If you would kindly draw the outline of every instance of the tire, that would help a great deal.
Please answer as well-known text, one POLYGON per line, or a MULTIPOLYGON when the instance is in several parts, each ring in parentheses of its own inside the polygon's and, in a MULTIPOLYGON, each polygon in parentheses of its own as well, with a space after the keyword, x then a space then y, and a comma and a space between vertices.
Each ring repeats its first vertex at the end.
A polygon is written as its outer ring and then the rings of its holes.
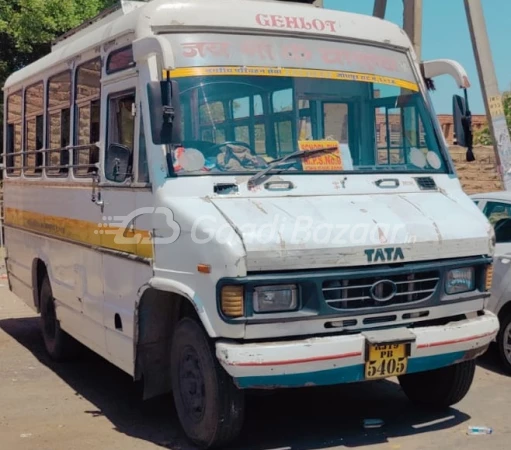
POLYGON ((40 292, 40 308, 41 316, 40 321, 42 334, 46 350, 50 357, 56 361, 65 361, 73 358, 77 356, 80 350, 80 344, 60 328, 60 323, 57 317, 54 298, 53 298, 51 285, 47 274, 42 282, 40 292))
POLYGON ((497 339, 497 343, 502 364, 504 371, 510 375, 511 375, 511 313, 502 318, 500 322, 500 330, 497 339))
POLYGON ((220 365, 215 356, 214 347, 201 326, 196 321, 189 318, 184 318, 178 324, 174 333, 171 350, 171 377, 174 402, 181 425, 189 439, 202 448, 206 449, 222 447, 236 439, 241 432, 244 416, 244 392, 236 388, 232 380, 220 365))
POLYGON ((472 384, 475 372, 476 362, 475 360, 466 361, 450 366, 435 370, 404 375, 399 378, 400 385, 407 396, 412 402, 422 406, 441 409, 447 408, 461 401, 467 394, 472 384))

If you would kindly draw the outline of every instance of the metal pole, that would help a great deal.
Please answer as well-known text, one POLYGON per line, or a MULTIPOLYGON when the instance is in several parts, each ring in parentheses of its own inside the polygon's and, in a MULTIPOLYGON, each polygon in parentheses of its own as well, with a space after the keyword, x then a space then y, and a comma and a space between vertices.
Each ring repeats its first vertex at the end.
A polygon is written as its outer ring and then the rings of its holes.
POLYGON ((404 9, 403 16, 403 27, 412 42, 416 54, 419 61, 421 60, 422 38, 422 22, 423 0, 403 0, 404 9))
POLYGON ((464 0, 471 38, 484 100, 489 128, 493 140, 497 164, 506 189, 511 191, 511 144, 497 79, 484 17, 484 13, 480 0, 464 0))
POLYGON ((379 18, 384 19, 386 10, 387 2, 387 0, 375 0, 374 4, 373 15, 374 16, 379 18))

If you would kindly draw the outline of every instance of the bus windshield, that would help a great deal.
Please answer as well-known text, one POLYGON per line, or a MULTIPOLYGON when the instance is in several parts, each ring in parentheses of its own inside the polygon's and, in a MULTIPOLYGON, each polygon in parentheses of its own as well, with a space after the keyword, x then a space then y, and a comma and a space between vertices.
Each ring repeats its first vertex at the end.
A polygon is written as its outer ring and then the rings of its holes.
POLYGON ((178 175, 192 175, 236 173, 254 173, 264 169, 274 161, 295 152, 324 148, 339 147, 336 152, 317 153, 303 158, 293 158, 277 169, 297 173, 386 172, 403 173, 446 172, 448 167, 442 153, 431 113, 420 91, 406 54, 395 51, 351 44, 304 42, 299 39, 276 38, 270 41, 249 41, 250 45, 232 40, 232 36, 226 35, 206 42, 173 42, 174 46, 182 46, 176 62, 182 66, 170 72, 179 85, 182 126, 182 145, 172 151, 173 170, 178 175), (286 58, 286 52, 293 54, 301 50, 300 58, 286 58))

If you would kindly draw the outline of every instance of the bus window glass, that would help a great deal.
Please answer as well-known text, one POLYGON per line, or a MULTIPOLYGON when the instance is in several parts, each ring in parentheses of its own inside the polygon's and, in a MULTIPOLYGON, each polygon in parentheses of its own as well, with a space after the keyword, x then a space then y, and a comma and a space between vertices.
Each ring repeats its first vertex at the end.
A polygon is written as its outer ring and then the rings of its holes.
POLYGON ((101 84, 100 86, 101 70, 101 62, 99 58, 88 62, 78 67, 76 78, 76 101, 77 103, 98 98, 100 95, 101 84))
POLYGON ((133 156, 134 144, 134 136, 135 122, 133 112, 133 108, 135 101, 135 94, 131 93, 127 94, 125 93, 118 96, 112 96, 109 101, 108 137, 105 155, 106 160, 108 157, 108 152, 110 144, 119 144, 128 148, 133 156))
POLYGON ((127 147, 133 151, 134 133, 134 117, 132 113, 132 109, 135 99, 134 94, 130 94, 122 97, 112 98, 110 101, 109 110, 110 108, 109 121, 109 135, 108 144, 119 144, 127 147))
POLYGON ((286 90, 281 90, 273 93, 272 97, 272 101, 273 111, 275 113, 293 111, 293 93, 291 89, 284 89, 286 90))
POLYGON ((424 122, 421 117, 420 110, 414 99, 414 92, 404 92, 392 103, 387 100, 385 94, 393 89, 383 86, 375 102, 376 106, 375 111, 377 127, 380 127, 377 136, 378 160, 379 164, 388 165, 422 162, 428 153, 428 139, 431 139, 426 134, 424 122), (385 125, 383 132, 381 125, 382 121, 385 125))
POLYGON ((292 121, 289 112, 293 112, 293 90, 289 88, 276 91, 272 95, 272 108, 274 123, 274 128, 276 149, 276 153, 281 156, 290 153, 294 151, 293 140, 293 130, 292 121))
POLYGON ((22 159, 21 155, 22 145, 22 92, 20 91, 9 95, 7 102, 7 138, 6 161, 7 174, 11 176, 17 176, 21 174, 22 159))
POLYGON ((261 95, 257 95, 255 96, 254 97, 254 115, 256 116, 260 116, 264 114, 264 111, 262 99, 261 95))
POLYGON ((47 154, 47 168, 46 173, 50 176, 59 176, 66 175, 68 170, 66 166, 69 164, 69 150, 65 148, 70 145, 70 118, 71 96, 71 72, 67 71, 50 78, 48 82, 48 114, 47 118, 48 146, 50 150, 47 154))
POLYGON ((99 141, 100 111, 101 77, 101 61, 99 58, 88 62, 78 67, 76 75, 76 92, 75 103, 76 113, 75 136, 74 141, 78 148, 74 150, 74 164, 78 166, 74 169, 75 176, 81 177, 88 176, 95 172, 94 165, 99 162, 99 150, 95 144, 99 141))
POLYGON ((224 107, 222 102, 213 102, 211 103, 205 103, 200 106, 199 111, 199 120, 201 124, 212 124, 217 122, 221 122, 225 120, 225 116, 224 107))
POLYGON ((42 159, 42 153, 34 153, 43 148, 43 127, 42 127, 44 111, 44 88, 43 81, 27 88, 25 92, 25 148, 26 152, 24 160, 24 174, 33 176, 41 173, 42 159))
POLYGON ((113 51, 108 57, 106 70, 107 74, 113 73, 133 67, 135 65, 132 46, 127 47, 113 51))
POLYGON ((239 126, 235 127, 235 139, 236 141, 240 141, 245 143, 249 143, 250 141, 249 128, 248 126, 239 126))
MULTIPOLYGON (((385 85, 376 82, 300 77, 248 76, 241 82, 239 76, 178 77, 182 105, 190 105, 182 110, 187 115, 183 122, 192 123, 200 116, 198 127, 186 127, 183 145, 202 151, 211 174, 234 170, 253 171, 273 160, 298 150, 298 142, 308 140, 333 140, 340 144, 339 156, 333 156, 337 161, 325 163, 328 172, 378 170, 405 172, 443 172, 446 166, 422 97, 418 91, 405 90, 398 86, 385 85), (243 170, 239 164, 224 165, 225 153, 232 151, 249 161, 243 170), (270 110, 262 116, 256 114, 256 104, 268 105, 270 110), (194 114, 193 98, 208 99, 208 103, 201 104, 194 114), (224 106, 229 105, 230 113, 224 106), (195 129, 201 130, 197 136, 195 129), (218 144, 226 144, 219 149, 218 144)), ((283 170, 294 170, 300 173, 312 170, 310 165, 302 165, 302 159, 283 170)))
POLYGON ((348 144, 348 105, 345 103, 324 103, 323 108, 325 135, 336 140, 341 143, 348 144))
POLYGON ((213 102, 207 102, 207 99, 203 99, 204 103, 199 106, 199 124, 201 140, 206 142, 219 143, 224 142, 227 137, 226 136, 225 131, 221 124, 226 121, 226 117, 223 103, 219 101, 213 102))
MULTIPOLYGON (((185 128, 182 145, 202 152, 205 160, 203 170, 184 171, 182 164, 174 164, 180 175, 218 174, 226 172, 253 172, 265 168, 273 160, 294 152, 328 144, 324 142, 308 143, 304 141, 330 141, 330 146, 339 147, 338 152, 296 159, 296 163, 278 169, 300 173, 345 172, 350 171, 362 173, 444 173, 450 170, 442 140, 438 135, 427 103, 406 52, 363 44, 294 38, 203 33, 195 43, 190 43, 188 35, 172 34, 164 35, 174 50, 176 69, 171 71, 171 77, 178 82, 185 128), (249 53, 252 66, 246 67, 249 53)), ((180 155, 173 151, 174 160, 180 155)))
POLYGON ((249 97, 243 97, 245 98, 236 99, 232 102, 233 114, 233 118, 236 119, 245 118, 249 117, 250 113, 250 101, 249 97))
POLYGON ((261 124, 256 124, 254 128, 255 134, 255 148, 256 154, 264 155, 265 154, 266 144, 266 128, 264 123, 259 123, 261 124))
POLYGON ((90 143, 90 135, 91 113, 91 106, 89 102, 87 104, 77 108, 77 125, 78 123, 77 132, 77 146, 85 145, 90 143))
POLYGON ((276 148, 277 154, 282 156, 288 153, 292 153, 294 150, 292 132, 292 122, 289 120, 282 121, 276 121, 274 124, 274 129, 276 140, 276 148))

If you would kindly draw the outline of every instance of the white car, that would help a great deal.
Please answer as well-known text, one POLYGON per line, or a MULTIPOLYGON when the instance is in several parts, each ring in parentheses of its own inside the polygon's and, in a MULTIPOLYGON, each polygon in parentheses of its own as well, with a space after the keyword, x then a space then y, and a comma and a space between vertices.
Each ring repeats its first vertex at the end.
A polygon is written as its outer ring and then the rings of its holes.
POLYGON ((511 192, 504 191, 490 193, 476 194, 470 196, 487 217, 494 228, 496 237, 496 248, 494 260, 494 271, 491 295, 488 301, 488 309, 498 315, 500 322, 500 331, 497 338, 497 342, 503 365, 506 371, 511 375, 511 192))

